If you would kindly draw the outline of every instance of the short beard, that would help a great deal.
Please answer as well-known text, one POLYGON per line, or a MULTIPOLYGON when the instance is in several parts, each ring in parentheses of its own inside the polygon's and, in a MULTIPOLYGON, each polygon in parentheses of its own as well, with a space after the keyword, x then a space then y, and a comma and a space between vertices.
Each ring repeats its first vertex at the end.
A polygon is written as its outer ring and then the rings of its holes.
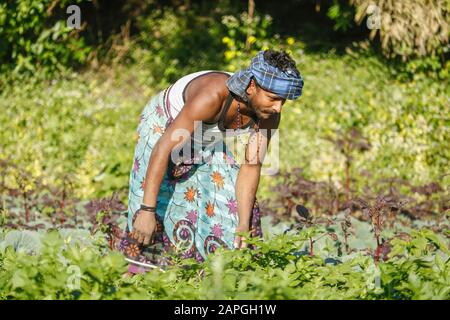
POLYGON ((254 117, 258 118, 258 113, 256 112, 256 108, 254 106, 252 99, 250 99, 247 95, 247 105, 250 110, 254 115, 254 117))
POLYGON ((251 111, 255 113, 255 110, 252 99, 246 94, 246 103, 248 107, 251 111))

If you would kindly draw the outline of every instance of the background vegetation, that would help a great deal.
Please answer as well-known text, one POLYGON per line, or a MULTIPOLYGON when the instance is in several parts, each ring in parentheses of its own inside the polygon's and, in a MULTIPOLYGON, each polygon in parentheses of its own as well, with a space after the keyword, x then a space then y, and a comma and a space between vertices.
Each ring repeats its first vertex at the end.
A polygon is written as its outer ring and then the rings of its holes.
POLYGON ((449 238, 450 168, 449 67, 449 1, 288 0, 282 7, 271 1, 173 1, 141 0, 113 1, 18 0, 0 3, 0 189, 1 227, 0 280, 3 298, 207 298, 363 298, 372 299, 449 298, 449 238), (123 227, 135 134, 140 112, 151 96, 189 72, 207 69, 234 71, 247 66, 253 54, 268 47, 290 52, 306 81, 302 98, 286 103, 280 129, 280 175, 263 177, 257 194, 263 208, 265 240, 256 251, 240 253, 224 252, 203 266, 192 263, 187 267, 178 264, 173 270, 122 280, 124 261, 113 249, 123 227), (80 290, 66 285, 71 273, 61 273, 61 278, 53 279, 56 270, 64 270, 70 265, 77 265, 83 273, 80 290), (66 8, 73 3, 81 7, 81 30, 68 28, 66 8), (310 208, 307 218, 303 215, 298 203, 310 208), (62 252, 60 258, 51 260, 55 252, 62 252), (349 232, 350 224, 355 231, 354 239, 349 232), (218 291, 211 292, 211 280, 218 291))

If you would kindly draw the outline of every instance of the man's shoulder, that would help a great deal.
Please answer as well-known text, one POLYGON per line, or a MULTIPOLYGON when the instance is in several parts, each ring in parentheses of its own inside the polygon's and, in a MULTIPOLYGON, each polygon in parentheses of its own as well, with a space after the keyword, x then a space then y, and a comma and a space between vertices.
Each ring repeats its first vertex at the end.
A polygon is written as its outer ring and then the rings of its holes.
POLYGON ((197 94, 217 95, 222 98, 226 98, 229 92, 226 84, 226 80, 230 77, 230 73, 223 71, 216 70, 212 70, 195 80, 191 85, 192 88, 196 95, 197 94))
POLYGON ((207 70, 203 71, 199 71, 203 73, 203 77, 206 78, 211 79, 215 79, 219 80, 228 79, 233 73, 225 71, 219 70, 207 70))

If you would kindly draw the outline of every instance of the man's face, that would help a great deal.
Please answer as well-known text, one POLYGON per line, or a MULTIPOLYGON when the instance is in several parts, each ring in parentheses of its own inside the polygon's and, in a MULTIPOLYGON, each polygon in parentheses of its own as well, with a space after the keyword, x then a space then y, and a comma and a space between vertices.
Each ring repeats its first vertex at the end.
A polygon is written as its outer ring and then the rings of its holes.
POLYGON ((252 78, 250 85, 247 89, 248 103, 249 107, 254 110, 258 118, 263 119, 268 119, 273 113, 281 113, 282 107, 286 100, 269 91, 265 90, 258 86, 256 84, 252 78))

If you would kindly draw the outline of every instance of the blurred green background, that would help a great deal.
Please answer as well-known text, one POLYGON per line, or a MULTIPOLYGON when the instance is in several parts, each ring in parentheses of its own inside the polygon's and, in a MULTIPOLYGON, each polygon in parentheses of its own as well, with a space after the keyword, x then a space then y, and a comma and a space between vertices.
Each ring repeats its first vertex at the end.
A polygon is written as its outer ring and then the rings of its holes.
MULTIPOLYGON (((259 50, 270 48, 289 51, 305 79, 303 97, 285 105, 280 128, 280 167, 286 172, 300 167, 308 179, 329 181, 341 189, 347 182, 355 193, 383 178, 403 178, 416 185, 437 181, 442 185, 449 185, 450 131, 449 102, 449 1, 286 0, 281 2, 257 0, 179 1, 136 0, 118 1, 17 0, 0 3, 0 155, 3 186, 31 193, 40 187, 34 182, 40 178, 44 184, 58 187, 70 183, 72 193, 83 200, 103 197, 118 191, 121 200, 126 201, 129 172, 131 168, 138 117, 151 96, 188 73, 208 69, 235 71, 248 65, 252 56, 259 50), (77 4, 81 10, 81 30, 67 27, 67 6, 77 4)), ((260 199, 270 198, 272 188, 278 183, 277 176, 263 176, 258 193, 260 199)))

